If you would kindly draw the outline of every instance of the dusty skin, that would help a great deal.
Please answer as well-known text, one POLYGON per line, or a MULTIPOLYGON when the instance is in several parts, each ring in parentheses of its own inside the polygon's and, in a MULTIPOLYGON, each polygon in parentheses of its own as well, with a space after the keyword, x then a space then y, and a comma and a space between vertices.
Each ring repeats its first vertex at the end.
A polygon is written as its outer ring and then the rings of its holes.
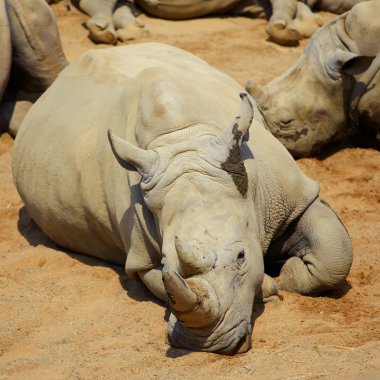
MULTIPOLYGON (((256 322, 253 332, 253 348, 246 354, 232 357, 174 349, 165 344, 165 309, 139 284, 127 280, 122 269, 88 257, 63 251, 46 239, 29 218, 13 185, 10 166, 13 141, 8 135, 1 135, 0 143, 0 379, 230 379, 374 379, 379 378, 380 372, 380 289, 378 284, 380 235, 380 152, 368 149, 346 148, 323 159, 302 159, 297 162, 307 174, 321 183, 321 194, 339 214, 352 237, 354 248, 354 263, 347 283, 334 293, 324 297, 312 298, 283 292, 283 301, 277 304, 255 305, 256 322)), ((180 22, 172 22, 144 17, 155 41, 165 42, 191 51, 236 79, 243 85, 248 78, 253 78, 264 85, 295 62, 307 41, 297 48, 280 47, 266 41, 265 21, 240 18, 211 18, 180 22)), ((81 53, 93 46, 86 36, 88 32, 79 25, 87 18, 73 9, 69 14, 61 3, 52 7, 56 13, 66 55, 71 62, 81 53)), ((154 41, 148 34, 143 41, 154 41)))

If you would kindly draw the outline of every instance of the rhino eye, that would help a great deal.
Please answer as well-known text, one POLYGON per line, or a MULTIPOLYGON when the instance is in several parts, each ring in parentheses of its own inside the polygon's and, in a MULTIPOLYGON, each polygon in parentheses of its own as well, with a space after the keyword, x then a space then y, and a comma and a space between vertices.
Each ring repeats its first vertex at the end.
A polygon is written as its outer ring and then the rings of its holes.
POLYGON ((245 251, 243 250, 241 251, 240 251, 237 257, 237 261, 240 265, 244 263, 245 259, 245 251))

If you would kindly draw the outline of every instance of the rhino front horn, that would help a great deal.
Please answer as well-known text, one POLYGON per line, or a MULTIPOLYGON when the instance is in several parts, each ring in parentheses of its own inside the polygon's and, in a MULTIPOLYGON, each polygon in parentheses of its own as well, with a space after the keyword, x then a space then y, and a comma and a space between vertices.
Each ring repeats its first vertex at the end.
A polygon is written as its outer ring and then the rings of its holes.
POLYGON ((176 271, 163 270, 163 282, 169 299, 170 309, 177 319, 185 326, 191 328, 202 328, 216 322, 220 316, 220 306, 218 298, 214 290, 206 280, 198 278, 185 280, 176 271))
POLYGON ((199 304, 197 296, 188 286, 185 281, 177 272, 173 271, 163 271, 163 282, 167 293, 169 298, 170 305, 172 310, 179 312, 189 312, 195 309, 198 304, 199 304))

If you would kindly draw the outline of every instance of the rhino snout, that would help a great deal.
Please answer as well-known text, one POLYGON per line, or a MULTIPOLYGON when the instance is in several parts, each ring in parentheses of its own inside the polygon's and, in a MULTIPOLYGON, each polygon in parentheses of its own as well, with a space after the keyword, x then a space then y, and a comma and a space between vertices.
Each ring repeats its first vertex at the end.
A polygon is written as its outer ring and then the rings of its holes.
POLYGON ((207 280, 200 278, 184 279, 178 272, 167 269, 163 271, 163 280, 165 289, 168 295, 170 308, 172 312, 183 325, 190 328, 203 328, 215 324, 219 318, 220 314, 220 307, 219 300, 214 290, 207 280))

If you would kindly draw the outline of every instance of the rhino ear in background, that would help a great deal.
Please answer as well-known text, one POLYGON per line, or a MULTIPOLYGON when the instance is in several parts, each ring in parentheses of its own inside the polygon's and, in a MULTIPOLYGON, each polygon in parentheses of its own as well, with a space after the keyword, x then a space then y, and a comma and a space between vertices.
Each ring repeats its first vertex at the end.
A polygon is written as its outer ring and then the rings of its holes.
POLYGON ((325 67, 326 71, 331 78, 335 80, 339 79, 342 73, 346 68, 350 66, 350 61, 351 61, 359 57, 358 55, 348 51, 338 50, 333 53, 329 55, 325 61, 325 67))
POLYGON ((143 178, 144 181, 147 177, 151 177, 151 172, 154 168, 157 160, 156 155, 153 151, 146 150, 139 148, 123 139, 113 134, 109 128, 107 132, 109 141, 113 151, 118 157, 120 159, 126 163, 134 166, 143 178))
POLYGON ((335 80, 340 78, 342 73, 345 73, 351 75, 361 74, 367 70, 375 57, 359 55, 347 51, 339 50, 328 56, 325 62, 325 67, 328 74, 335 80))
POLYGON ((246 134, 252 122, 254 114, 253 106, 249 98, 248 94, 244 93, 240 93, 240 97, 242 101, 240 108, 231 126, 225 131, 223 135, 217 138, 218 143, 222 145, 226 145, 231 148, 235 145, 241 146, 242 142, 245 141, 246 134))

